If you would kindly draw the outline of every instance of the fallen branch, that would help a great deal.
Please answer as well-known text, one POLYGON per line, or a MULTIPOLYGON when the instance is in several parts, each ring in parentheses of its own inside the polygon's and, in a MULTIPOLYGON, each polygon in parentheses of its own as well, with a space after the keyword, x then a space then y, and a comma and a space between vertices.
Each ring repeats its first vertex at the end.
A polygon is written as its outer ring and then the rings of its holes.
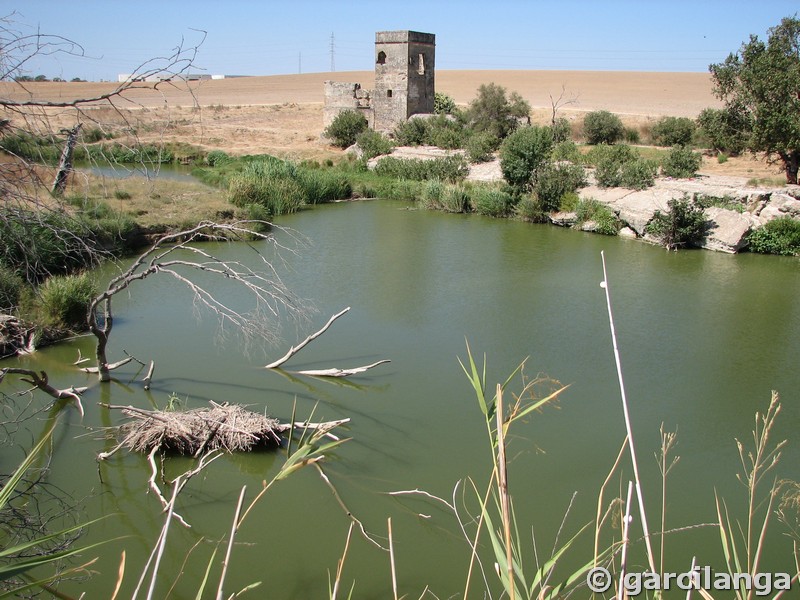
POLYGON ((62 389, 55 388, 49 384, 48 374, 44 371, 37 372, 33 370, 21 368, 5 368, 0 370, 0 383, 7 374, 15 374, 24 376, 21 380, 34 386, 57 400, 65 400, 70 399, 75 402, 82 418, 84 415, 84 410, 79 397, 89 388, 85 387, 73 387, 62 389))
POLYGON ((331 369, 310 370, 296 371, 293 373, 310 376, 321 377, 345 377, 365 372, 379 365, 391 362, 387 358, 369 365, 349 369, 329 368, 331 369))
MULTIPOLYGON (((130 356, 126 358, 115 363, 109 364, 106 368, 107 372, 113 370, 125 365, 135 359, 130 356)), ((80 370, 86 373, 91 374, 96 374, 100 372, 100 367, 88 367, 80 369, 80 370)))
POLYGON ((340 312, 332 316, 324 326, 320 330, 313 334, 309 335, 306 339, 296 346, 292 346, 284 356, 276 361, 265 366, 264 368, 270 369, 279 367, 286 362, 309 343, 321 335, 331 326, 334 321, 349 311, 351 307, 348 307, 340 312))
POLYGON ((142 381, 143 381, 144 385, 144 390, 149 391, 151 386, 152 378, 154 370, 154 362, 155 361, 151 360, 149 366, 148 372, 142 381))

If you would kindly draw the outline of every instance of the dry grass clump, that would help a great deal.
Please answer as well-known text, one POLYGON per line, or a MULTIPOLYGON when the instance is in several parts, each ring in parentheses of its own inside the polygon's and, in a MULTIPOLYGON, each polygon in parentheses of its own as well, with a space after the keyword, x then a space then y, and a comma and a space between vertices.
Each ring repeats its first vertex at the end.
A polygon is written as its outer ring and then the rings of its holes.
POLYGON ((249 451, 257 447, 280 445, 282 428, 278 420, 246 409, 240 405, 219 404, 212 402, 210 407, 179 411, 150 411, 129 407, 123 408, 123 414, 132 419, 117 428, 120 445, 136 452, 149 453, 156 448, 162 451, 197 456, 206 451, 220 449, 230 452, 249 451))

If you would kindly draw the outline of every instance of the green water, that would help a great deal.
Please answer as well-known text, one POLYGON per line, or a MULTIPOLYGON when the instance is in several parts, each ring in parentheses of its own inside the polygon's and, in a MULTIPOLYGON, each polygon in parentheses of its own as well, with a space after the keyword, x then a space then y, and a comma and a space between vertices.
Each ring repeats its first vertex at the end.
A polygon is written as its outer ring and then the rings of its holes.
MULTIPOLYGON (((365 202, 317 207, 279 221, 310 241, 295 254, 284 252, 283 281, 318 310, 307 325, 284 324, 282 347, 244 352, 235 336, 218 345, 213 318, 197 319, 189 294, 167 278, 137 282, 128 298, 118 297, 111 346, 112 360, 127 352, 157 363, 152 392, 143 392, 133 364, 116 373, 119 383, 104 387, 61 366, 93 351, 88 337, 48 349, 23 362, 49 371, 55 385, 92 385, 85 397, 86 419, 69 409, 55 444, 50 480, 71 495, 87 516, 114 515, 90 530, 85 540, 127 536, 104 546, 93 579, 63 588, 101 598, 110 596, 122 549, 128 554, 122 598, 130 595, 163 521, 158 501, 146 491, 149 468, 144 457, 121 453, 98 468, 94 455, 112 445, 99 440, 100 428, 120 423, 120 413, 99 408, 98 401, 147 407, 164 404, 172 393, 192 408, 209 400, 239 402, 288 420, 295 399, 301 416, 318 404, 315 419, 352 418, 346 433, 351 439, 325 461, 325 470, 349 510, 385 545, 388 517, 392 519, 400 595, 418 598, 427 585, 440 599, 462 594, 470 553, 450 512, 422 497, 391 497, 384 492, 420 488, 450 501, 457 482, 471 476, 483 488, 491 468, 485 429, 472 390, 458 363, 469 343, 476 356, 488 356, 487 380, 492 388, 527 356, 526 376, 545 374, 569 385, 556 406, 542 411, 512 430, 510 478, 529 573, 533 573, 532 529, 542 558, 548 553, 573 494, 577 492, 561 538, 565 539, 594 517, 598 490, 613 463, 625 434, 603 289, 600 253, 605 252, 623 368, 652 529, 660 520, 660 477, 654 456, 660 443, 659 427, 678 432, 679 462, 669 477, 667 528, 715 522, 715 489, 739 512, 744 491, 735 477, 739 465, 734 437, 749 442, 755 410, 765 410, 773 389, 781 393, 783 408, 774 438, 790 439, 776 476, 800 479, 797 440, 800 392, 800 263, 795 259, 693 251, 670 253, 641 243, 516 222, 409 210, 399 203, 365 202), (353 309, 287 365, 287 369, 347 367, 392 360, 345 385, 303 377, 293 380, 259 368, 347 305, 353 309)), ((308 468, 269 490, 236 538, 226 590, 232 592, 258 580, 263 586, 246 597, 322 598, 343 549, 350 520, 316 472, 308 468)), ((217 541, 227 536, 239 490, 246 484, 249 498, 277 471, 283 456, 269 451, 221 458, 188 485, 177 507, 193 528, 172 525, 157 596, 176 598, 192 598, 217 541)), ((391 597, 390 558, 354 531, 343 576, 347 588, 355 580, 355 598, 391 597)), ((697 555, 699 563, 722 567, 718 532, 710 527, 667 536, 667 566, 680 571, 697 555)), ((764 560, 772 572, 791 568, 791 548, 776 520, 764 560)), ((593 540, 586 534, 562 563, 561 574, 589 559, 593 540)), ((606 496, 626 487, 631 472, 626 460, 606 496)), ((227 258, 251 259, 245 246, 214 247, 227 258)), ((22 454, 8 450, 0 462, 5 471, 22 454)), ((174 474, 187 467, 186 461, 169 460, 166 469, 174 474)), ((633 566, 644 567, 640 542, 634 550, 633 566)))

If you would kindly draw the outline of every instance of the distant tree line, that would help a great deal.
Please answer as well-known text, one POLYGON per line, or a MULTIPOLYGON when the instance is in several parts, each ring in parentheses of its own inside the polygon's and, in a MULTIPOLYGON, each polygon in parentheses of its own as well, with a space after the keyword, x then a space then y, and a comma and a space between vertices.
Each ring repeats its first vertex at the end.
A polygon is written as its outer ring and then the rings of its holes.
MULTIPOLYGON (((18 83, 33 82, 65 82, 66 80, 60 77, 54 77, 51 79, 47 78, 44 74, 34 76, 26 75, 21 75, 14 77, 14 81, 18 83)), ((70 79, 70 82, 85 82, 86 80, 77 77, 70 79)))

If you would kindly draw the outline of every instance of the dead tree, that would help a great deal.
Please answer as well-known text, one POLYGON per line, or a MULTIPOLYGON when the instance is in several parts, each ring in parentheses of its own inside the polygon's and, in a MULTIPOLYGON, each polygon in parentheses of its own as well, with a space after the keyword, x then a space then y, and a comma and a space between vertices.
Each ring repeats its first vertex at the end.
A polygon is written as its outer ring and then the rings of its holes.
POLYGON ((72 170, 72 160, 74 149, 78 139, 78 135, 83 123, 78 123, 75 127, 68 131, 67 139, 65 143, 51 192, 55 196, 59 197, 63 195, 67 183, 67 179, 72 170))
POLYGON ((83 370, 87 372, 98 373, 100 381, 110 381, 110 370, 129 362, 130 358, 111 365, 107 357, 107 346, 113 326, 112 298, 135 282, 156 274, 169 275, 189 290, 193 297, 195 306, 206 309, 216 316, 222 328, 231 327, 243 336, 245 342, 260 341, 275 342, 279 323, 278 316, 284 311, 292 317, 302 317, 303 309, 299 301, 282 282, 274 267, 252 241, 267 242, 277 247, 278 243, 273 235, 257 232, 253 229, 259 222, 244 221, 227 224, 203 222, 190 229, 161 237, 127 269, 111 280, 106 290, 97 296, 90 305, 88 327, 97 339, 96 354, 96 367, 83 370), (220 281, 244 289, 254 300, 253 310, 245 314, 225 303, 217 289, 213 290, 193 280, 192 274, 199 272, 215 275, 220 281), (248 243, 261 267, 257 271, 239 261, 229 261, 218 258, 197 242, 233 240, 248 243))

